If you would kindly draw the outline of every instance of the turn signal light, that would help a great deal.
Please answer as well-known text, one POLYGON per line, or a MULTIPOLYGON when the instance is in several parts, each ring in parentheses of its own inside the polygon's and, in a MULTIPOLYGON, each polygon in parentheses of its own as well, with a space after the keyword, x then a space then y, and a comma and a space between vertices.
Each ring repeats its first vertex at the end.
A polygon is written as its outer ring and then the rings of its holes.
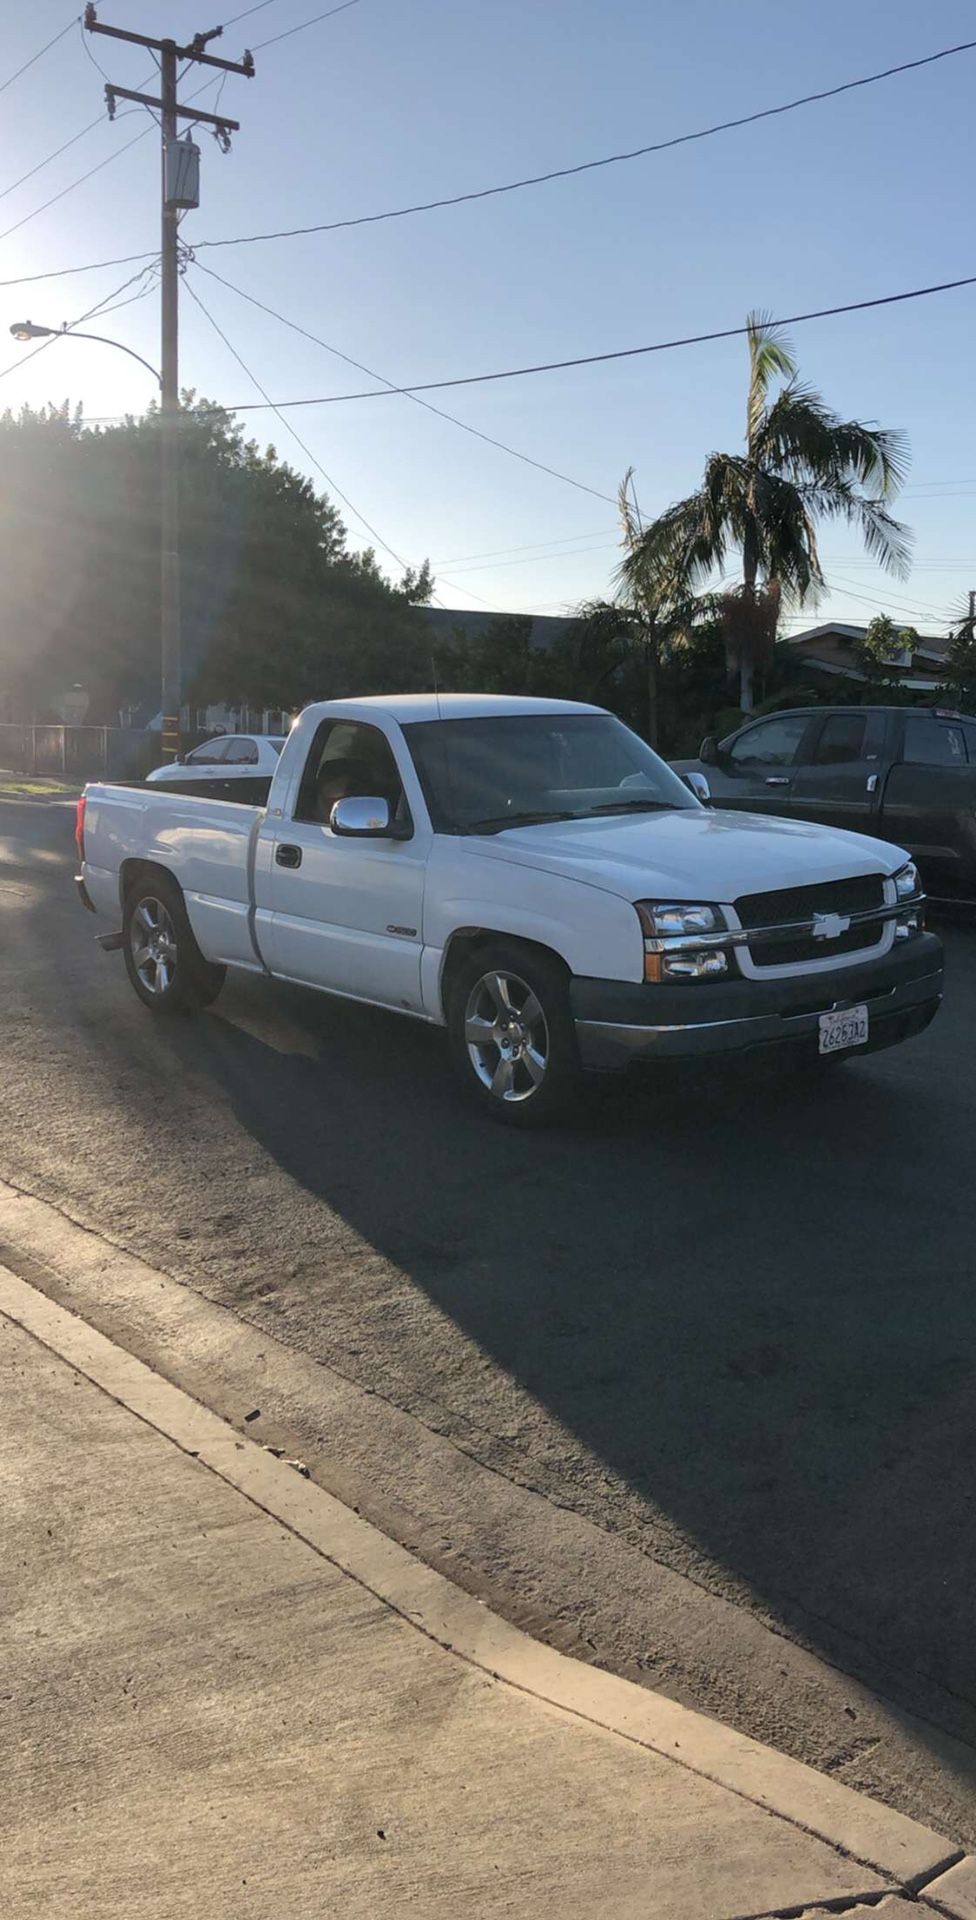
POLYGON ((657 983, 726 977, 729 969, 728 952, 715 948, 698 950, 683 948, 672 950, 654 950, 645 944, 644 975, 645 982, 657 983))

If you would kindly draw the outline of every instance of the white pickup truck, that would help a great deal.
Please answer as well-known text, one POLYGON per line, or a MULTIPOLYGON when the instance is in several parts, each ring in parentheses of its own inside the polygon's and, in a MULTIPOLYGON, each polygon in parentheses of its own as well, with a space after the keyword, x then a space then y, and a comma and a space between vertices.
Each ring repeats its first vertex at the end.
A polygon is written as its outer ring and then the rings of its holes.
POLYGON ((501 696, 415 695, 310 704, 281 750, 264 808, 177 792, 166 786, 89 785, 79 804, 80 898, 114 926, 101 945, 122 950, 135 993, 158 1014, 206 1005, 219 992, 227 966, 294 982, 446 1026, 460 1076, 488 1111, 519 1125, 550 1117, 562 1107, 581 1070, 748 1048, 791 1048, 802 1060, 887 1047, 925 1028, 942 996, 942 944, 925 930, 918 874, 904 851, 885 842, 794 820, 712 810, 631 731, 599 707, 501 696))

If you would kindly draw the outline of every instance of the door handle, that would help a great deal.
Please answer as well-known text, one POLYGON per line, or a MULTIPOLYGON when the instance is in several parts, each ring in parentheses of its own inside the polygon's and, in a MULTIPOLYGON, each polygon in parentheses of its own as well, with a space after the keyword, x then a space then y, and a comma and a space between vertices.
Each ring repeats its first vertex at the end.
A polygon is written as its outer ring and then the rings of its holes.
POLYGON ((781 787, 790 785, 788 776, 767 776, 765 779, 765 785, 773 787, 781 787))
POLYGON ((302 862, 302 851, 300 847, 284 843, 278 843, 275 849, 275 861, 279 866, 289 869, 296 869, 300 867, 302 862))

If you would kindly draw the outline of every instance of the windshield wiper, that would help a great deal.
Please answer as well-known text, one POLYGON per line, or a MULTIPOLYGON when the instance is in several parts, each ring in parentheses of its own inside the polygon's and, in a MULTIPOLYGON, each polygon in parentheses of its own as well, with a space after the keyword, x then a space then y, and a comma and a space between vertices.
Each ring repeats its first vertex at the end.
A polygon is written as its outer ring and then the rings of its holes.
POLYGON ((678 810, 675 803, 670 803, 655 799, 629 799, 608 803, 604 803, 586 811, 591 815, 602 815, 635 811, 667 811, 678 810))
POLYGON ((495 833, 512 826, 524 826, 544 824, 575 819, 580 816, 572 810, 551 811, 539 810, 533 811, 513 812, 500 816, 483 819, 468 824, 462 831, 469 833, 495 833))

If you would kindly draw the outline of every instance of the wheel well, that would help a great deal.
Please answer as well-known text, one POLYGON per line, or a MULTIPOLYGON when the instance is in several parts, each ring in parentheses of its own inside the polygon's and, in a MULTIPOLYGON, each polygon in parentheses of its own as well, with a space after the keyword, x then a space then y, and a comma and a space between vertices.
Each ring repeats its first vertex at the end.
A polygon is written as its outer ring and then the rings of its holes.
POLYGON ((119 873, 119 886, 120 902, 124 910, 126 900, 135 885, 144 878, 163 876, 174 885, 180 887, 174 875, 160 863, 139 858, 129 858, 122 863, 119 873))
POLYGON ((506 941, 557 964, 568 980, 571 971, 565 959, 553 948, 518 934, 491 928, 463 928, 452 935, 446 950, 441 972, 441 996, 443 1008, 447 1012, 452 985, 459 968, 481 948, 500 940, 506 941))

